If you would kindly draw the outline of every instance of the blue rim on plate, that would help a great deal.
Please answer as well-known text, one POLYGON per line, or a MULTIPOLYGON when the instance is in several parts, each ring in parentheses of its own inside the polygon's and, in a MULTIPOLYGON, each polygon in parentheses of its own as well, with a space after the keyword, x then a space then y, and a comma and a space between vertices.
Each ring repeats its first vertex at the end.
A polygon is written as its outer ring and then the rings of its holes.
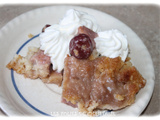
MULTIPOLYGON (((35 107, 25 99, 19 90, 16 84, 14 76, 14 72, 12 68, 11 70, 11 77, 13 85, 16 91, 22 100, 29 106, 36 111, 43 115, 50 116, 52 116, 40 110, 35 107)), ((19 53, 26 44, 27 44, 31 41, 39 36, 39 34, 36 35, 30 39, 25 42, 17 51, 16 54, 20 54, 19 53)))

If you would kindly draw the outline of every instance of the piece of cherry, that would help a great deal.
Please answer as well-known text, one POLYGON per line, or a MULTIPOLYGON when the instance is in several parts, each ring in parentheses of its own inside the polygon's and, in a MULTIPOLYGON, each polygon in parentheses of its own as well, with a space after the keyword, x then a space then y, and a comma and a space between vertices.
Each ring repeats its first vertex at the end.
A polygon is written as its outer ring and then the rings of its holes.
POLYGON ((70 55, 71 55, 79 59, 87 59, 91 54, 93 50, 93 47, 92 42, 88 35, 84 34, 80 34, 71 39, 69 46, 70 55))
POLYGON ((44 32, 46 28, 52 26, 48 24, 47 24, 42 28, 42 32, 44 32))

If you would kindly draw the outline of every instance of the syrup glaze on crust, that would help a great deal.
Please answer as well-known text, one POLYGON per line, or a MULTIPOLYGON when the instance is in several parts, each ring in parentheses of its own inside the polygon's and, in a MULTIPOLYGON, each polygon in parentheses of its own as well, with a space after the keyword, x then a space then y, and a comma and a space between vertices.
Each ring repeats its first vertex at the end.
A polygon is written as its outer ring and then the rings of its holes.
POLYGON ((146 81, 131 63, 132 62, 126 61, 128 62, 123 62, 120 57, 115 58, 111 58, 105 57, 102 56, 93 60, 80 60, 73 57, 66 57, 65 62, 63 80, 63 87, 62 98, 66 100, 67 102, 71 102, 73 104, 77 104, 80 111, 83 112, 92 112, 97 108, 102 109, 117 110, 125 107, 134 103, 136 93, 142 88, 145 86, 146 81))

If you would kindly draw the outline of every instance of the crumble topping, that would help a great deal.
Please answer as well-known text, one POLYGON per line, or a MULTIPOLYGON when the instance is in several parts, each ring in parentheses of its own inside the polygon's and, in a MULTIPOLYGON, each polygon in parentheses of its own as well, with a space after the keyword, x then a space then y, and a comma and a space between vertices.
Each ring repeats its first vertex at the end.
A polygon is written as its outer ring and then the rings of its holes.
POLYGON ((136 69, 129 61, 127 62, 123 62, 120 57, 115 58, 101 57, 97 58, 93 60, 81 60, 77 59, 74 57, 67 57, 65 60, 64 74, 63 79, 63 89, 62 98, 72 103, 73 104, 77 104, 80 111, 85 112, 92 112, 95 108, 103 109, 116 110, 125 107, 134 103, 136 93, 138 92, 140 88, 144 87, 145 83, 145 80, 136 69))

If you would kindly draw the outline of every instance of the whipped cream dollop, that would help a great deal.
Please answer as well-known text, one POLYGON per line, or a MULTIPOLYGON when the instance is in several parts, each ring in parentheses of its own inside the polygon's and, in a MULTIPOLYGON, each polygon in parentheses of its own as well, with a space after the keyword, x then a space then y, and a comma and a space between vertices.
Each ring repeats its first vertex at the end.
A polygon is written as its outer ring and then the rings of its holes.
POLYGON ((110 57, 110 58, 114 58, 120 56, 123 61, 125 61, 126 58, 128 54, 128 43, 126 35, 124 35, 118 30, 115 29, 106 31, 100 32, 98 32, 98 37, 94 39, 96 43, 96 48, 99 53, 103 56, 110 57))
POLYGON ((69 45, 70 41, 78 32, 78 28, 81 26, 85 26, 94 31, 95 32, 96 32, 100 31, 100 27, 98 26, 94 17, 84 12, 82 12, 72 9, 71 9, 67 11, 63 19, 57 24, 51 25, 50 27, 46 28, 44 32, 40 34, 39 39, 40 37, 40 45, 42 46, 39 48, 45 51, 43 52, 51 57, 51 62, 53 65, 53 70, 56 70, 57 72, 61 72, 64 67, 64 60, 67 55, 68 53, 69 55, 69 45))

